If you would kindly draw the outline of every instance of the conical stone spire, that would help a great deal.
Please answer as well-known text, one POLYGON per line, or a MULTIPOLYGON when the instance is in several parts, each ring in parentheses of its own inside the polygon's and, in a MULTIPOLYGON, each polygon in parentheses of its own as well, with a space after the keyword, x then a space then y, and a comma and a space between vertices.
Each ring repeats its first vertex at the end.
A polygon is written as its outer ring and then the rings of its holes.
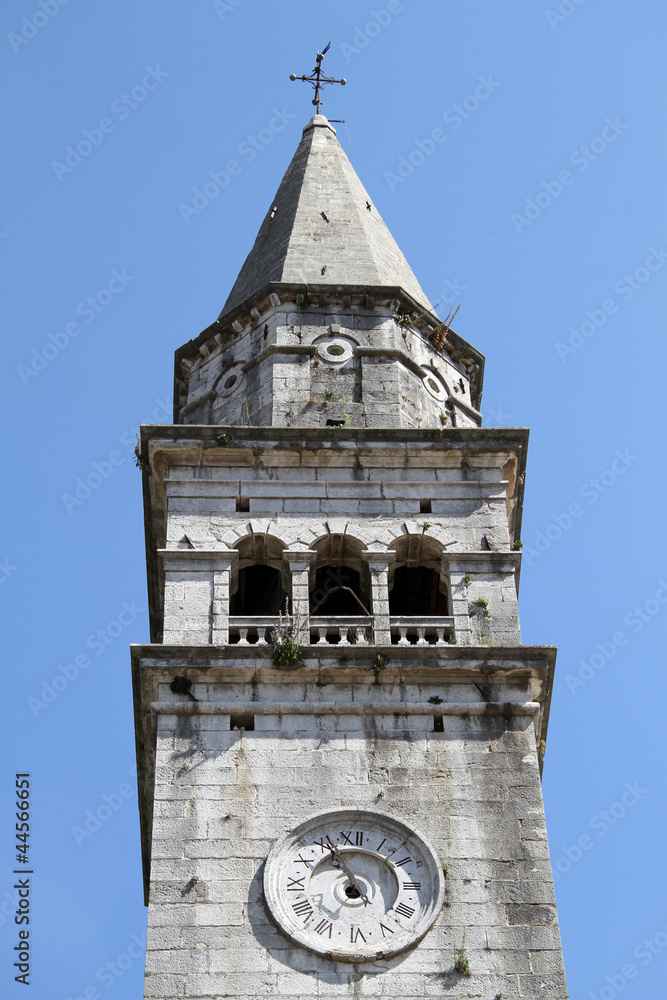
POLYGON ((429 312, 432 307, 409 265, 359 179, 337 139, 335 130, 323 115, 315 115, 304 129, 301 141, 222 311, 224 316, 270 282, 328 285, 381 286, 401 288, 429 312))

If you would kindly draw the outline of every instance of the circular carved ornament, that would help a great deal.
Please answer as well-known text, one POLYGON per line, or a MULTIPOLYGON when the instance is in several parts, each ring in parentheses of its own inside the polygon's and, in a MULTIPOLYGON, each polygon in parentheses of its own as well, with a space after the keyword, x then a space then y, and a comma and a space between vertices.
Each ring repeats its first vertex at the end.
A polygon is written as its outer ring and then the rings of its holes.
POLYGON ((311 817, 295 828, 275 845, 267 859, 264 876, 264 894, 274 920, 289 937, 306 948, 337 961, 372 961, 396 954, 417 943, 431 928, 442 907, 445 888, 442 866, 431 846, 414 828, 384 813, 348 809, 328 812, 311 817))
POLYGON ((353 344, 345 338, 334 336, 319 340, 316 345, 319 356, 322 360, 330 364, 341 364, 350 360, 353 355, 353 344))
POLYGON ((215 387, 219 395, 226 396, 231 395, 239 386, 243 380, 244 376, 243 369, 239 363, 230 368, 221 376, 217 380, 215 387))
POLYGON ((425 369, 422 378, 424 386, 432 397, 441 402, 447 401, 448 395, 448 391, 438 376, 431 369, 425 369))

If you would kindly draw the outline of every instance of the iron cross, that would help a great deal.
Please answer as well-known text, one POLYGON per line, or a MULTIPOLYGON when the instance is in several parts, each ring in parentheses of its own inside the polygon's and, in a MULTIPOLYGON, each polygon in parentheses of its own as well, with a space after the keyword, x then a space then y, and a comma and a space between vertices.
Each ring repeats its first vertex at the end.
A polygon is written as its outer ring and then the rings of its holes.
POLYGON ((290 80, 294 81, 298 79, 302 81, 311 83, 315 90, 315 96, 312 102, 316 107, 318 115, 320 112, 320 107, 323 102, 320 95, 322 89, 325 85, 339 83, 344 86, 347 82, 345 78, 338 80, 324 76, 321 67, 322 59, 329 49, 331 43, 328 43, 322 52, 317 52, 316 62, 316 66, 309 76, 303 75, 298 77, 294 74, 290 74, 290 80))

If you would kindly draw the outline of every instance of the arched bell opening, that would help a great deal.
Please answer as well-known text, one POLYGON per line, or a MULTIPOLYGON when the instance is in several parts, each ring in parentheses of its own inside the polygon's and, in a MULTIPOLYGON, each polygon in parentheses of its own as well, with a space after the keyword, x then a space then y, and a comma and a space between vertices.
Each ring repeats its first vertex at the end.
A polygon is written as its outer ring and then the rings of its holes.
POLYGON ((237 546, 239 557, 238 585, 230 600, 230 614, 234 616, 276 616, 280 612, 285 610, 287 595, 282 586, 282 553, 285 546, 274 537, 261 535, 251 535, 241 541, 237 546))
POLYGON ((309 599, 310 614, 314 617, 348 617, 369 616, 371 612, 370 591, 370 581, 368 569, 361 559, 362 544, 345 535, 329 535, 317 542, 313 548, 317 553, 317 564, 314 587, 310 590, 309 599))
POLYGON ((431 538, 423 534, 403 537, 390 547, 396 552, 396 560, 393 578, 389 582, 389 611, 391 616, 402 617, 433 617, 446 616, 450 613, 447 589, 441 574, 442 548, 431 538))

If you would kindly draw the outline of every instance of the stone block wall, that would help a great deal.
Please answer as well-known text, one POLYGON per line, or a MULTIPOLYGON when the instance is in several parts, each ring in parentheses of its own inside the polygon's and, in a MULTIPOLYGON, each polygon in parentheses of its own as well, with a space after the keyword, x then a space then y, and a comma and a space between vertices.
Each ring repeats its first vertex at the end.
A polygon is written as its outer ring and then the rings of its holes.
POLYGON ((359 310, 296 309, 292 303, 270 308, 237 333, 232 331, 211 351, 196 355, 188 370, 187 398, 176 417, 185 424, 319 427, 336 420, 344 426, 439 428, 446 426, 473 427, 481 425, 481 416, 472 405, 470 380, 465 366, 434 348, 430 341, 413 329, 401 327, 389 309, 359 310))
MULTIPOLYGON (((511 550, 507 502, 507 483, 503 477, 504 455, 476 467, 430 467, 425 463, 405 467, 405 454, 383 455, 381 467, 370 457, 353 473, 325 451, 307 457, 270 448, 246 463, 227 449, 220 449, 215 464, 173 466, 164 482, 167 502, 164 623, 163 642, 185 644, 213 641, 213 602, 228 600, 230 593, 216 592, 212 577, 226 550, 240 547, 251 537, 263 537, 288 553, 293 549, 316 550, 323 540, 339 534, 362 550, 392 551, 399 565, 423 550, 424 560, 437 568, 449 593, 449 614, 454 616, 458 644, 514 644, 520 642, 516 571, 521 558, 511 550)), ((389 597, 376 592, 377 614, 386 614, 380 607, 389 597)))
MULTIPOLYGON (((230 730, 230 715, 159 715, 157 743, 146 998, 276 997, 286 1000, 310 1000, 314 997, 482 997, 566 999, 565 987, 532 719, 525 716, 445 717, 439 733, 427 711, 428 697, 436 693, 460 700, 464 687, 422 684, 400 692, 400 697, 425 704, 425 715, 347 715, 316 688, 324 708, 320 715, 255 715, 253 732, 230 730), (262 895, 263 862, 275 841, 307 816, 339 807, 379 809, 413 825, 431 841, 447 870, 445 905, 434 927, 416 947, 389 960, 354 964, 335 963, 295 944, 271 922, 262 895), (464 943, 470 962, 470 978, 454 972, 455 957, 464 943)), ((246 689, 201 683, 192 688, 199 700, 246 700, 246 689)), ((398 700, 399 690, 391 685, 353 691, 357 701, 398 700)), ((261 688, 260 700, 302 698, 285 683, 261 688)), ((160 702, 178 701, 164 684, 160 690, 160 702)), ((520 700, 529 690, 505 690, 505 697, 520 700)), ((344 687, 336 693, 336 702, 347 701, 352 691, 344 687)))

